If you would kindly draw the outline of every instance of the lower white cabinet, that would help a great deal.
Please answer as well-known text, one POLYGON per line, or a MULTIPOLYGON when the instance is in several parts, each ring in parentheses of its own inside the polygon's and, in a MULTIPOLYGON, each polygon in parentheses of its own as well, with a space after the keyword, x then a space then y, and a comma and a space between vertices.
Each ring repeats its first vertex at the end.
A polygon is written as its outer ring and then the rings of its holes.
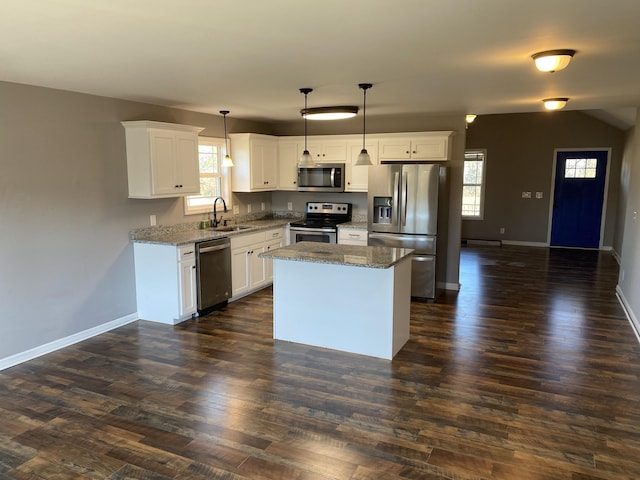
MULTIPOLYGON (((266 235, 265 250, 267 252, 284 246, 285 238, 284 229, 270 230, 266 235)), ((265 263, 266 278, 269 283, 273 282, 273 259, 264 259, 265 263)))
POLYGON ((273 249, 275 245, 282 246, 284 239, 284 228, 280 227, 275 229, 235 236, 231 236, 232 276, 232 301, 262 288, 272 283, 273 277, 272 260, 259 258, 259 254, 265 252, 268 248, 273 249))
POLYGON ((368 229, 353 228, 343 227, 338 226, 338 244, 351 245, 357 245, 366 246, 368 242, 368 229))
POLYGON ((169 324, 177 324, 192 317, 197 311, 197 301, 195 245, 191 244, 178 246, 162 244, 134 243, 134 252, 137 310, 140 319, 169 324))

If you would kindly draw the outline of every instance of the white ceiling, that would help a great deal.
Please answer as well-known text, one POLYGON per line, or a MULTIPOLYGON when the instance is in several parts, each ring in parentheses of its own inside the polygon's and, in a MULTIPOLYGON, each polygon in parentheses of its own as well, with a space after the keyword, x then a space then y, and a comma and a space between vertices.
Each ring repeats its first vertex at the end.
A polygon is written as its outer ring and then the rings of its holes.
POLYGON ((640 100, 640 0, 169 0, 2 0, 0 7, 0 80, 120 98, 216 114, 223 108, 231 111, 230 117, 267 121, 296 120, 304 99, 298 88, 313 87, 308 106, 362 105, 362 93, 357 83, 368 82, 375 84, 367 94, 367 115, 405 115, 425 113, 470 113, 483 114, 542 111, 542 97, 569 96, 568 110, 587 110, 623 127, 633 125, 640 100), (530 56, 539 50, 572 48, 578 52, 567 70, 549 74, 536 72, 530 56))

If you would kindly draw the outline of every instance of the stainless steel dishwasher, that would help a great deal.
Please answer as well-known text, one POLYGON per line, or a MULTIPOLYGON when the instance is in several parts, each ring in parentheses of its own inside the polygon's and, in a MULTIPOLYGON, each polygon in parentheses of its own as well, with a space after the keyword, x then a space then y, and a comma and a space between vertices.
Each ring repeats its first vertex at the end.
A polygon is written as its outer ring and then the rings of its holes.
POLYGON ((230 241, 228 237, 196 243, 196 264, 197 286, 197 308, 199 314, 203 314, 227 303, 232 291, 231 274, 231 262, 230 241))

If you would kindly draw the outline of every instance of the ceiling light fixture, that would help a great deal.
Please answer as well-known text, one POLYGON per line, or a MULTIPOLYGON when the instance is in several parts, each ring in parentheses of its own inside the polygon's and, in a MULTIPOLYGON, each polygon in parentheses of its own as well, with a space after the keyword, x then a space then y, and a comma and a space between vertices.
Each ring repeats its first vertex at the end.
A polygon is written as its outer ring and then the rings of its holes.
POLYGON ((356 166, 365 166, 372 165, 371 159, 369 154, 366 148, 365 138, 366 130, 366 95, 367 89, 371 88, 373 84, 367 83, 360 83, 359 88, 363 90, 363 147, 355 163, 356 166))
POLYGON ((473 114, 468 114, 465 116, 465 120, 467 124, 474 123, 472 122, 476 119, 477 115, 473 114))
POLYGON ((575 50, 565 49, 559 49, 557 50, 552 50, 540 52, 533 54, 532 57, 538 70, 544 72, 553 72, 561 70, 567 67, 576 52, 575 50))
POLYGON ((313 120, 335 120, 351 118, 357 115, 358 111, 358 106, 334 106, 332 107, 322 107, 306 108, 301 111, 302 116, 306 119, 313 120))
POLYGON ((555 98, 548 98, 542 100, 546 109, 551 111, 555 110, 559 110, 565 107, 569 99, 570 98, 564 97, 557 97, 555 98))
POLYGON ((222 162, 221 167, 233 167, 234 164, 229 154, 228 138, 227 134, 226 115, 230 113, 229 111, 225 110, 221 110, 219 113, 223 115, 224 128, 225 148, 225 156, 222 162))
MULTIPOLYGON (((310 154, 307 148, 307 117, 303 112, 304 124, 304 149, 303 153, 300 158, 299 162, 299 166, 309 166, 314 165, 313 159, 310 154)), ((300 88, 300 92, 304 94, 304 98, 305 106, 301 112, 307 111, 307 95, 314 90, 311 88, 300 88)))

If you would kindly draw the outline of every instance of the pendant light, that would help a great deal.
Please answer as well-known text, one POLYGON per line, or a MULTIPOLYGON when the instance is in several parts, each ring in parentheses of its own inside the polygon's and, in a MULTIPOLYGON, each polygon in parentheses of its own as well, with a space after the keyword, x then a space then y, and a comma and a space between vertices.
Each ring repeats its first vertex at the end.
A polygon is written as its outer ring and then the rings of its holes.
POLYGON ((362 83, 358 85, 363 91, 363 147, 355 163, 356 166, 365 166, 372 165, 371 159, 369 154, 366 148, 365 138, 366 130, 366 93, 367 89, 371 88, 373 84, 367 83, 362 83))
POLYGON ((314 161, 307 148, 307 116, 303 113, 307 111, 307 95, 314 90, 311 88, 300 88, 300 92, 304 94, 304 100, 305 104, 304 109, 301 113, 302 113, 304 120, 304 149, 303 153, 300 158, 299 166, 309 166, 314 165, 314 161))
POLYGON ((233 167, 234 164, 229 154, 229 150, 227 132, 226 119, 226 115, 230 113, 229 111, 225 110, 221 110, 219 113, 223 115, 224 127, 225 149, 225 156, 222 162, 221 167, 233 167))

